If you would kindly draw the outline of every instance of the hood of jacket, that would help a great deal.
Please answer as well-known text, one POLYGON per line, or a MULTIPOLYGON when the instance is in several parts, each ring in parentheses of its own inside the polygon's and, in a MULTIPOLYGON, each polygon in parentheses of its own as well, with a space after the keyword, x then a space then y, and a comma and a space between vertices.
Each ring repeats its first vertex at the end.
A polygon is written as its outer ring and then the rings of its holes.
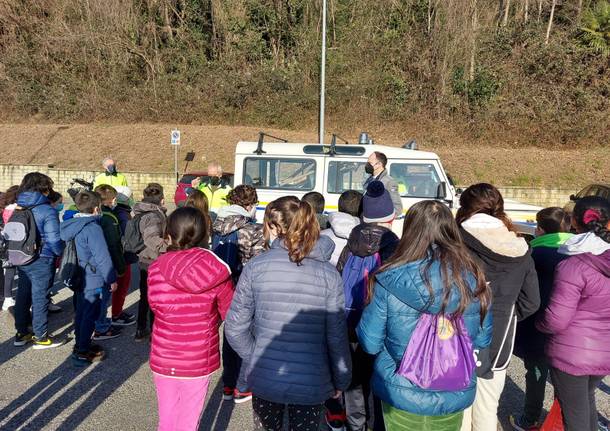
POLYGON ((170 252, 161 255, 157 260, 157 267, 161 275, 164 279, 166 283, 181 291, 193 294, 198 294, 212 289, 227 280, 230 276, 230 268, 214 254, 208 250, 200 248, 193 248, 186 250, 170 252))
POLYGON ((77 217, 81 214, 77 214, 72 218, 65 221, 60 225, 60 236, 63 241, 68 241, 73 240, 80 231, 87 225, 91 223, 99 223, 100 216, 83 216, 77 217))
POLYGON ((339 212, 328 214, 328 220, 330 224, 330 228, 333 232, 335 236, 340 237, 338 238, 348 239, 352 231, 356 226, 360 224, 360 220, 356 217, 350 215, 350 214, 339 212))
POLYGON ((529 247, 525 239, 518 237, 515 233, 508 230, 502 221, 486 214, 475 214, 469 219, 462 223, 461 227, 487 249, 497 255, 512 258, 517 258, 525 256, 529 254, 529 247))
POLYGON ((137 202, 134 206, 133 210, 135 214, 137 214, 154 211, 159 211, 165 213, 166 211, 167 210, 160 205, 148 202, 137 202))
MULTIPOLYGON (((306 258, 316 260, 321 262, 325 262, 329 261, 331 257, 334 250, 335 246, 334 242, 327 236, 321 235, 310 253, 306 258)), ((281 238, 276 238, 273 242, 270 249, 276 249, 281 248, 286 249, 284 242, 281 238)))
POLYGON ((355 227, 350 234, 348 242, 348 246, 351 253, 357 256, 362 257, 370 256, 383 250, 388 247, 393 247, 397 241, 397 237, 390 229, 372 224, 364 223, 355 227))
POLYGON ((576 235, 575 235, 564 243, 559 249, 559 253, 570 256, 588 253, 598 256, 603 254, 610 250, 610 244, 599 237, 592 232, 576 235))
POLYGON ((587 254, 582 254, 578 255, 578 259, 582 262, 592 267, 604 276, 610 278, 610 250, 608 250, 602 254, 596 255, 591 253, 587 254))
MULTIPOLYGON (((375 280, 400 301, 409 306, 418 310, 433 314, 439 313, 442 307, 444 286, 442 279, 440 263, 437 261, 432 262, 428 270, 428 279, 433 292, 433 299, 424 278, 422 271, 429 263, 428 259, 424 259, 398 266, 378 274, 375 280)), ((457 288, 452 290, 444 312, 450 313, 456 310, 459 306, 460 298, 457 288)), ((468 282, 472 290, 476 282, 473 275, 468 278, 468 282)))
POLYGON ((250 214, 242 207, 238 205, 231 205, 226 207, 222 207, 219 211, 216 219, 213 224, 213 231, 221 235, 227 235, 237 230, 242 228, 253 221, 250 214))
POLYGON ((17 200, 17 204, 21 207, 27 207, 37 205, 50 204, 49 199, 44 195, 39 192, 31 191, 26 191, 28 192, 23 192, 18 195, 17 200))

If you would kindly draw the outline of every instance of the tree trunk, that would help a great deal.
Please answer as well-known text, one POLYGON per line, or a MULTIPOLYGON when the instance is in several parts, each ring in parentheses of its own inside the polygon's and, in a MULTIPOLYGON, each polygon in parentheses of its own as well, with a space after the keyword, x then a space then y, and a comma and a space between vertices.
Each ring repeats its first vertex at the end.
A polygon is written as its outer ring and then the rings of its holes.
POLYGON ((508 19, 510 10, 510 0, 505 0, 505 7, 502 25, 504 27, 506 27, 508 23, 508 19))
POLYGON ((583 4, 583 0, 578 0, 577 11, 577 20, 576 18, 577 25, 580 25, 581 19, 582 10, 583 4))
POLYGON ((540 23, 542 14, 542 6, 543 0, 538 0, 538 13, 537 22, 540 23))
POLYGON ((432 0, 428 0, 427 7, 427 31, 429 35, 431 31, 432 11, 432 6, 431 4, 432 0))
POLYGON ((524 23, 528 24, 527 23, 529 18, 529 0, 525 0, 524 7, 524 23))
POLYGON ((556 0, 552 0, 551 10, 546 34, 545 44, 548 45, 551 31, 554 17, 556 2, 556 0))
POLYGON ((477 0, 471 0, 472 27, 471 32, 471 50, 470 55, 469 74, 468 76, 471 83, 474 79, 476 64, 476 49, 477 29, 478 25, 477 6, 477 0))

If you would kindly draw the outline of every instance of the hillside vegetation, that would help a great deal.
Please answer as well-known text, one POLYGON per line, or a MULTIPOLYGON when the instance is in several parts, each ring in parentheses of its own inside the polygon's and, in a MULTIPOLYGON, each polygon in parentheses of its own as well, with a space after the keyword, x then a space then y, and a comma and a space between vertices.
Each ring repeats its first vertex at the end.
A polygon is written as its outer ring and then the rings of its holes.
MULTIPOLYGON (((303 130, 315 128, 318 94, 321 1, 307 0, 18 0, 0 1, 0 120, 7 122, 144 122, 259 125, 303 130)), ((608 144, 610 125, 610 4, 605 0, 329 0, 328 103, 329 129, 346 134, 362 129, 385 128, 435 144, 435 135, 448 144, 448 135, 465 142, 502 146, 608 144)))

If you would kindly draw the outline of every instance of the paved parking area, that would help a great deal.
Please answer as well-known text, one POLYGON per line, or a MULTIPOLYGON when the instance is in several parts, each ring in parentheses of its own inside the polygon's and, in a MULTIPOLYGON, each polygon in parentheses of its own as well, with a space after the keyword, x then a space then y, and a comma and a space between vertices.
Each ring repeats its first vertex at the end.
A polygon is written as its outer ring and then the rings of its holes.
MULTIPOLYGON (((128 327, 120 338, 103 342, 108 352, 108 360, 85 369, 73 369, 69 357, 73 344, 68 344, 57 349, 38 351, 28 348, 17 348, 12 345, 14 332, 12 319, 9 313, 0 313, 0 430, 102 430, 106 431, 155 430, 157 417, 155 392, 148 364, 148 343, 134 343, 133 336, 136 327, 128 327)), ((249 403, 238 405, 221 400, 222 385, 219 381, 220 370, 214 376, 200 429, 218 431, 226 430, 239 431, 252 429, 251 411, 249 403)), ((502 422, 500 429, 509 430, 507 418, 510 413, 519 411, 523 398, 524 370, 520 361, 515 358, 509 370, 509 377, 501 402, 500 415, 502 422)), ((50 316, 51 331, 62 336, 71 336, 72 306, 70 292, 64 289, 55 297, 58 304, 64 308, 64 312, 50 316)), ((610 387, 605 385, 598 391, 598 407, 604 417, 610 417, 610 387)), ((139 294, 136 290, 128 296, 128 312, 134 312, 139 294)), ((552 396, 550 384, 547 388, 546 409, 550 405, 552 396)))

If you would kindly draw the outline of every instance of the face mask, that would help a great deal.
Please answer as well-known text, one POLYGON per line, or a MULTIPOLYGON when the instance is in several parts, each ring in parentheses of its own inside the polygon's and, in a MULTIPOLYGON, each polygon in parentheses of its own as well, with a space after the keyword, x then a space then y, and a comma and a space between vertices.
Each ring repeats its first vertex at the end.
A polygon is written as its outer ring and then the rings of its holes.
POLYGON ((374 169, 373 165, 369 162, 367 162, 365 166, 365 172, 370 175, 372 175, 374 173, 374 169))
POLYGON ((254 207, 250 210, 250 218, 255 219, 256 219, 257 210, 256 206, 252 206, 254 207))
POLYGON ((110 205, 111 210, 114 210, 117 206, 116 202, 115 204, 110 205))
POLYGON ((218 186, 221 182, 221 178, 219 177, 211 177, 209 183, 210 185, 214 186, 218 186))
POLYGON ((109 174, 112 175, 116 174, 117 170, 116 171, 116 166, 113 164, 109 165, 108 165, 106 169, 109 174))
POLYGON ((62 203, 58 204, 55 208, 58 213, 61 213, 64 209, 64 205, 65 204, 62 203))

